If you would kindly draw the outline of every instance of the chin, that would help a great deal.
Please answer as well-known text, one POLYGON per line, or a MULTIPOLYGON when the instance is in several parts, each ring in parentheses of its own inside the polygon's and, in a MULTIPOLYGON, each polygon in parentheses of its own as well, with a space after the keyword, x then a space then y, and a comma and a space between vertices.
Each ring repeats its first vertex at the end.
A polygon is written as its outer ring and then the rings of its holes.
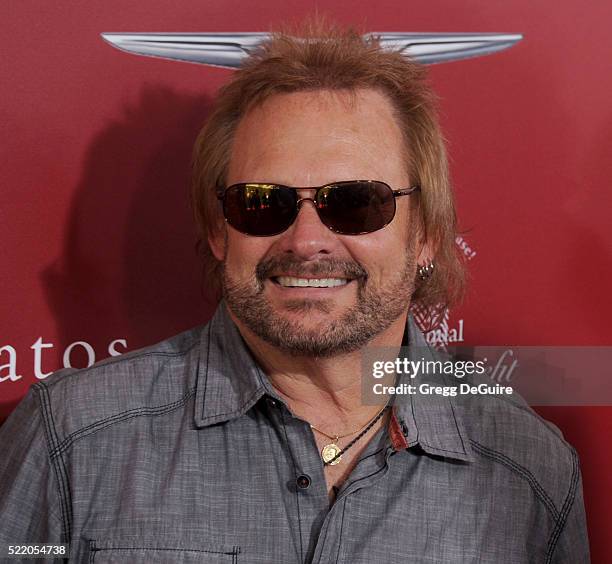
POLYGON ((298 298, 294 299, 285 299, 278 303, 270 302, 271 309, 275 315, 282 317, 293 322, 297 319, 302 321, 301 325, 313 326, 337 321, 343 317, 355 305, 348 303, 338 303, 338 301, 333 299, 309 299, 298 298))

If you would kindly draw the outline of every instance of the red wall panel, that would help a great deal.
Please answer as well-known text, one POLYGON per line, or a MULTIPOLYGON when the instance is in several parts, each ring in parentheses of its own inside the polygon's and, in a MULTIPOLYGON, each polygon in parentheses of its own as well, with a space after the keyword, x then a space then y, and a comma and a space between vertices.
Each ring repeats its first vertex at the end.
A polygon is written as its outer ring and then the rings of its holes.
MULTIPOLYGON (((195 236, 187 201, 191 146, 216 92, 231 71, 127 55, 111 48, 98 37, 104 31, 264 31, 280 22, 298 19, 318 9, 339 21, 356 23, 374 31, 521 32, 526 38, 513 49, 492 56, 431 67, 431 79, 438 94, 441 117, 448 140, 463 235, 472 250, 470 292, 465 304, 451 315, 451 324, 464 321, 464 339, 477 344, 610 345, 609 321, 612 308, 607 292, 612 273, 612 237, 610 233, 612 126, 609 22, 612 15, 610 2, 486 2, 438 0, 425 3, 345 1, 313 2, 170 2, 4 3, 0 8, 2 98, 0 116, 3 130, 0 220, 0 322, 0 417, 5 417, 32 382, 64 364, 65 351, 74 342, 86 342, 99 359, 107 356, 110 342, 118 352, 143 346, 206 320, 212 311, 194 249, 195 236)), ((540 412, 560 427, 581 456, 594 562, 611 562, 609 508, 612 503, 610 442, 612 415, 611 407, 540 408, 540 412)), ((68 359, 77 366, 88 362, 86 346, 74 345, 68 359)))

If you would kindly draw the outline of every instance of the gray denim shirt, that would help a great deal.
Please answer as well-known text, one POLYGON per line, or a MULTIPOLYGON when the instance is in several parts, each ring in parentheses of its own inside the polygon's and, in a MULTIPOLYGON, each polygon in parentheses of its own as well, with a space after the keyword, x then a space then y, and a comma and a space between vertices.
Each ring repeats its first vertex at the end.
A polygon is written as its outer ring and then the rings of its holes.
MULTIPOLYGON (((321 459, 309 423, 294 416, 274 392, 221 303, 210 323, 148 348, 110 359, 84 370, 64 370, 33 386, 0 431, 0 562, 9 543, 68 542, 70 563, 247 563, 252 564, 335 563, 358 564, 392 563, 583 564, 590 562, 577 454, 554 426, 546 422, 517 398, 413 396, 408 403, 393 405, 389 426, 373 437, 330 507, 321 459)), ((407 334, 411 345, 427 345, 411 320, 407 334)))

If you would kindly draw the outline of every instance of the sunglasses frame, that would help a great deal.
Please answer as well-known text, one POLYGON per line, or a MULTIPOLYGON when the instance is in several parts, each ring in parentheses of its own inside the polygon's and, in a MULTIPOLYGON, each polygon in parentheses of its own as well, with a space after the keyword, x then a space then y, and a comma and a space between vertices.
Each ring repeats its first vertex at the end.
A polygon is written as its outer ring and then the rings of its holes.
POLYGON ((345 180, 347 181, 332 182, 321 186, 311 187, 293 187, 275 183, 265 182, 245 182, 233 184, 224 188, 217 188, 216 193, 218 199, 222 201, 223 205, 223 213, 225 221, 235 229, 240 232, 246 235, 256 237, 266 237, 275 236, 285 231, 291 227, 297 218, 303 201, 308 201, 312 202, 319 218, 322 224, 336 234, 352 236, 372 233, 381 229, 393 221, 397 208, 394 198, 410 195, 417 191, 421 190, 420 185, 416 185, 406 188, 393 190, 386 182, 374 180, 345 180), (380 227, 374 230, 354 233, 343 233, 331 227, 324 222, 319 213, 319 209, 317 203, 317 197, 322 190, 335 186, 340 186, 355 183, 363 183, 367 184, 374 183, 386 186, 390 191, 393 197, 394 208, 393 213, 390 219, 380 227), (226 215, 225 202, 226 193, 232 188, 244 186, 253 185, 272 186, 295 191, 302 190, 315 191, 314 197, 298 198, 295 205, 295 214, 288 226, 281 230, 274 233, 262 235, 256 235, 242 231, 230 223, 226 215))

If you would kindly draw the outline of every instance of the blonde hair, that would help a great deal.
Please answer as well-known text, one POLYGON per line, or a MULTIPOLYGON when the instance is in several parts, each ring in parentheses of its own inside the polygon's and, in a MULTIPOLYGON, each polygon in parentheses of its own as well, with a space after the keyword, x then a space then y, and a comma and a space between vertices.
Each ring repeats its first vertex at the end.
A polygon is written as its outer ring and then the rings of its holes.
POLYGON ((243 65, 220 91, 211 115, 197 138, 194 149, 192 195, 192 204, 198 228, 199 246, 207 268, 212 289, 219 292, 220 265, 211 252, 206 238, 222 229, 223 220, 216 190, 225 185, 234 134, 241 119, 248 111, 276 94, 318 90, 347 91, 369 88, 383 92, 391 102, 408 149, 406 166, 411 183, 421 185, 421 192, 418 198, 418 211, 425 236, 435 250, 435 267, 430 278, 424 282, 417 276, 415 291, 412 297, 412 306, 438 313, 456 303, 463 295, 465 284, 464 265, 455 243, 456 231, 456 213, 449 178, 445 147, 435 109, 433 92, 427 82, 424 68, 400 53, 381 49, 377 38, 363 36, 353 29, 341 29, 325 22, 314 21, 290 32, 275 33, 244 61, 243 65))

